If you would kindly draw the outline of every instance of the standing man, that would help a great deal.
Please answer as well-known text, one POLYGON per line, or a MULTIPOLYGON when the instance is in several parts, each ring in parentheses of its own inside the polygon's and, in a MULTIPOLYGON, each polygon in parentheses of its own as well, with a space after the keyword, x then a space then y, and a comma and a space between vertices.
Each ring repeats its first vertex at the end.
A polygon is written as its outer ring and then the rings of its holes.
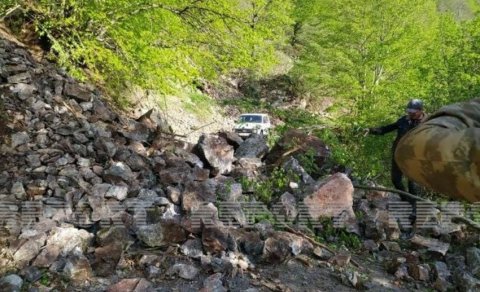
POLYGON ((399 142, 395 154, 395 158, 400 168, 408 177, 425 186, 437 192, 445 194, 456 199, 463 199, 469 202, 480 202, 480 97, 465 102, 452 104, 443 107, 429 117, 426 121, 403 137, 399 142))
MULTIPOLYGON (((404 191, 406 190, 402 181, 403 175, 394 158, 394 154, 399 141, 406 133, 414 128, 424 120, 426 116, 424 112, 423 103, 420 99, 413 99, 408 102, 406 110, 407 115, 402 116, 394 123, 385 126, 369 129, 369 132, 374 135, 382 135, 397 130, 397 135, 392 147, 392 157, 391 180, 396 189, 404 191)), ((412 194, 416 194, 417 192, 415 183, 408 179, 408 191, 412 194)))

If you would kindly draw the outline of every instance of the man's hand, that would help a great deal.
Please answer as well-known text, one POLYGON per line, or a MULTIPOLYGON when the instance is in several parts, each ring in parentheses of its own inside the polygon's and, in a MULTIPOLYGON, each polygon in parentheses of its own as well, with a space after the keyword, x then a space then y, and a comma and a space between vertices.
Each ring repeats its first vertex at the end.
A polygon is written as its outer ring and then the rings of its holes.
POLYGON ((379 135, 381 134, 381 130, 378 128, 369 128, 368 131, 369 134, 375 135, 379 135))

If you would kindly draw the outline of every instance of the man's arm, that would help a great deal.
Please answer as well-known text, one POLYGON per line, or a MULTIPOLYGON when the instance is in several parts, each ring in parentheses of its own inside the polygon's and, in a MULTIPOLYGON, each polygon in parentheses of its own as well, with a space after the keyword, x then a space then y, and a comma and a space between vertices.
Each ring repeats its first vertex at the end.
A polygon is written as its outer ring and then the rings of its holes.
POLYGON ((373 128, 369 129, 369 132, 374 135, 382 135, 393 131, 397 129, 398 129, 398 121, 396 122, 385 126, 373 128))

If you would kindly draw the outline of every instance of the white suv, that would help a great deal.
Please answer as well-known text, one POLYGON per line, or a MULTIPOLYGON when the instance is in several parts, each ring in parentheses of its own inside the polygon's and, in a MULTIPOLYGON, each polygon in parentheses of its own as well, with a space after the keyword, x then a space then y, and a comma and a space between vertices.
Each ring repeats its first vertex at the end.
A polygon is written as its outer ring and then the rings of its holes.
POLYGON ((242 114, 239 119, 237 123, 235 124, 234 129, 237 134, 242 137, 249 137, 252 133, 256 133, 262 135, 267 136, 271 127, 270 119, 267 114, 255 113, 249 113, 245 114, 242 114))

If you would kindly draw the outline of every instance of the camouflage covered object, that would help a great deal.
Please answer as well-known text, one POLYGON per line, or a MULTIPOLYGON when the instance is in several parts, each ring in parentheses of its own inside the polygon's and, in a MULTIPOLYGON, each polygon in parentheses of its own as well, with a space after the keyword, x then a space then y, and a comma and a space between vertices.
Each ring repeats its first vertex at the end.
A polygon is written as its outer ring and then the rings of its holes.
POLYGON ((399 142, 395 152, 395 159, 403 173, 415 181, 433 190, 456 198, 474 202, 480 201, 480 99, 476 99, 466 102, 449 105, 442 108, 431 116, 423 123, 405 135, 399 142))

